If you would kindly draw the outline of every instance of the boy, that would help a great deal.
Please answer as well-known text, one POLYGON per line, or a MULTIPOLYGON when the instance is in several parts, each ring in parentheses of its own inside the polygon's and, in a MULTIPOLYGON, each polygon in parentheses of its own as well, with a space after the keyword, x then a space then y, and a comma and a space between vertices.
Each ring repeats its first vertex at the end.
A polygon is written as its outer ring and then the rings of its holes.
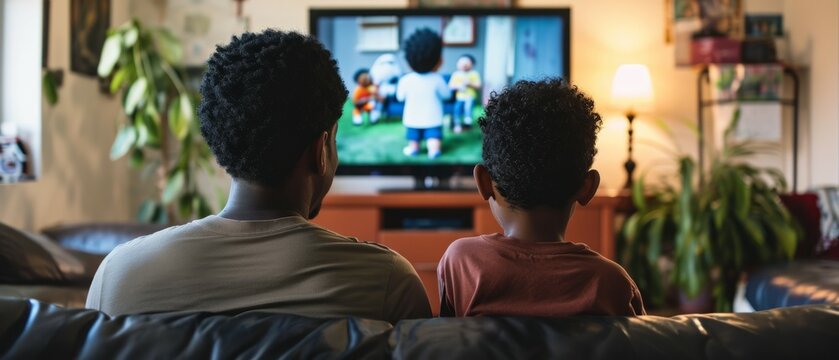
POLYGON ((406 128, 406 137, 409 142, 402 152, 407 156, 414 156, 419 153, 421 140, 427 139, 428 157, 433 160, 441 155, 441 146, 443 118, 443 100, 450 98, 451 92, 442 76, 436 73, 442 63, 442 40, 439 35, 428 29, 420 29, 413 33, 407 40, 405 46, 406 60, 414 72, 403 76, 398 83, 396 96, 397 100, 406 102, 403 114, 403 123, 406 128))
POLYGON ((480 195, 488 201, 493 214, 505 233, 459 239, 449 246, 438 267, 441 296, 441 316, 513 315, 518 316, 565 316, 577 314, 615 315, 637 315, 645 313, 639 290, 623 268, 581 244, 570 242, 564 238, 565 229, 576 204, 587 205, 599 187, 599 172, 590 168, 596 151, 594 142, 602 120, 594 110, 593 100, 558 78, 536 82, 520 81, 489 100, 485 114, 478 121, 483 133, 483 165, 475 166, 474 175, 480 195))
POLYGON ((377 88, 372 82, 368 69, 363 68, 356 71, 354 78, 356 86, 353 92, 352 99, 354 107, 353 110, 353 125, 361 125, 363 122, 362 113, 368 113, 370 123, 372 124, 377 122, 380 116, 380 112, 377 105, 377 88))
POLYGON ((474 102, 478 95, 477 91, 481 86, 481 81, 480 74, 474 70, 475 60, 471 55, 463 54, 457 61, 457 70, 452 75, 449 81, 449 87, 456 91, 456 100, 453 113, 454 127, 454 133, 461 133, 464 126, 470 127, 472 124, 472 113, 474 102))

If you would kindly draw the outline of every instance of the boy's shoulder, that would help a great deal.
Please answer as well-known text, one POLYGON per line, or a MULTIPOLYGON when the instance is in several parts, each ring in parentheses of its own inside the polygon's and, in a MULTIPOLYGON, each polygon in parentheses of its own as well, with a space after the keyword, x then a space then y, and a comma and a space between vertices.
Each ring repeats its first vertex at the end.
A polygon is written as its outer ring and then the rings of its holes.
POLYGON ((481 247, 485 246, 485 242, 484 235, 478 235, 476 236, 460 238, 452 242, 448 247, 448 251, 460 251, 472 249, 476 247, 481 247))

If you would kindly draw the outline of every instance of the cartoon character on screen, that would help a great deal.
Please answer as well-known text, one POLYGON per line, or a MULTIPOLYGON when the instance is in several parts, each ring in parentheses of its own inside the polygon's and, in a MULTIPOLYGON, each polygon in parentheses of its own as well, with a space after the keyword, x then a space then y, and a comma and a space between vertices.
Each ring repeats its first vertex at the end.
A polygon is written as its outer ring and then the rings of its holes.
POLYGON ((459 133, 463 131, 464 126, 469 127, 472 125, 472 112, 475 101, 478 97, 478 91, 481 86, 481 79, 480 75, 474 68, 476 62, 473 56, 464 53, 457 61, 457 70, 452 74, 448 84, 450 88, 456 91, 456 101, 454 106, 453 115, 454 132, 459 133))
POLYGON ((361 125, 363 122, 363 113, 368 113, 368 117, 371 124, 376 123, 381 115, 380 108, 377 107, 377 100, 378 96, 376 87, 372 82, 368 69, 363 68, 356 71, 354 78, 356 86, 353 92, 352 99, 354 107, 353 112, 353 125, 361 125))
POLYGON ((386 114, 386 109, 390 101, 395 101, 396 91, 399 78, 402 76, 402 71, 397 58, 394 54, 383 54, 376 59, 370 68, 370 74, 373 84, 377 87, 379 101, 376 103, 378 110, 381 114, 386 114))
POLYGON ((451 97, 451 91, 442 76, 436 72, 442 64, 442 38, 432 30, 426 28, 415 31, 405 42, 405 56, 408 63, 414 72, 403 76, 399 81, 397 88, 397 100, 406 102, 403 113, 403 124, 406 129, 407 146, 403 149, 403 153, 408 156, 414 156, 419 154, 422 140, 426 140, 428 157, 434 159, 440 156, 442 152, 443 122, 443 101, 451 97))

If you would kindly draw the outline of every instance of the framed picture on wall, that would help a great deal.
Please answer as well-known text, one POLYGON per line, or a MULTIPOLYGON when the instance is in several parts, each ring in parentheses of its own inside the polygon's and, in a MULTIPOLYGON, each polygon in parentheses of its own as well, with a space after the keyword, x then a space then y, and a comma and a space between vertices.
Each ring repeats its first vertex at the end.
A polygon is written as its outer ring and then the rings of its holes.
POLYGON ((450 17, 443 17, 442 24, 442 38, 444 46, 470 46, 475 44, 475 35, 476 29, 475 18, 471 16, 452 16, 450 17))
POLYGON ((90 76, 96 76, 99 59, 106 36, 107 31, 111 24, 111 0, 71 0, 70 36, 71 40, 71 71, 90 76))

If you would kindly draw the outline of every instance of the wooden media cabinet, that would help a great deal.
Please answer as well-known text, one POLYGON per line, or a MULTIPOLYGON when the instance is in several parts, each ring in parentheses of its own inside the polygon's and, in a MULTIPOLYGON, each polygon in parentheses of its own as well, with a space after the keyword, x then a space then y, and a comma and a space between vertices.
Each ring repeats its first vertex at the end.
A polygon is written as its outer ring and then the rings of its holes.
MULTIPOLYGON (((474 191, 464 192, 415 192, 368 194, 330 194, 325 199, 320 213, 314 222, 341 234, 355 237, 360 240, 380 243, 399 253, 411 262, 421 278, 435 314, 439 311, 438 284, 436 276, 437 264, 450 243, 459 238, 502 231, 492 215, 488 204, 474 191)), ((610 260, 615 258, 615 209, 619 203, 619 198, 608 196, 596 196, 586 207, 577 206, 566 232, 566 240, 584 243, 610 260)))

